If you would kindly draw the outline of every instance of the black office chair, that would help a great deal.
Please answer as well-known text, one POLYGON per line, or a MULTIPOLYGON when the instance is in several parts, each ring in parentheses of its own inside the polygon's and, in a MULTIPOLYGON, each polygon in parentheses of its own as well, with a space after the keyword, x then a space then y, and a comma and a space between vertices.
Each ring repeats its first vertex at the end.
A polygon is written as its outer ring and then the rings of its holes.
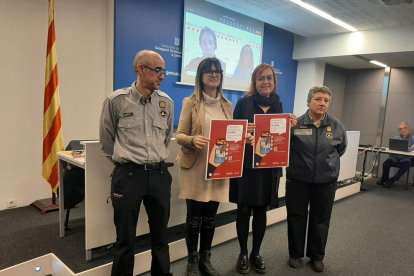
MULTIPOLYGON (((69 167, 66 161, 63 165, 64 169, 63 174, 63 180, 65 184, 64 195, 64 209, 66 209, 65 230, 71 230, 68 224, 69 220, 70 210, 85 199, 85 173, 84 169, 83 169, 71 164, 69 167)), ((83 150, 83 145, 79 144, 81 140, 72 140, 65 149, 66 151, 73 150, 83 150)))
MULTIPOLYGON (((410 169, 414 167, 414 161, 412 158, 411 163, 411 165, 407 172, 406 171, 407 176, 406 179, 406 183, 405 190, 408 190, 409 179, 410 169)), ((393 168, 397 168, 400 169, 400 164, 395 165, 391 167, 393 168)), ((412 186, 414 186, 414 174, 413 177, 413 182, 412 186)))

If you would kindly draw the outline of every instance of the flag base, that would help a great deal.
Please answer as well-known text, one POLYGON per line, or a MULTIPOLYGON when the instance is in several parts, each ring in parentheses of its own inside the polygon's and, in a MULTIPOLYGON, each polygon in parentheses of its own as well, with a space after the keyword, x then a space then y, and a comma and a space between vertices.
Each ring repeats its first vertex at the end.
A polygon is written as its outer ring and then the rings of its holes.
POLYGON ((39 213, 44 214, 49 211, 59 210, 59 204, 60 203, 56 202, 56 198, 46 198, 48 199, 43 199, 34 201, 31 205, 37 207, 41 212, 39 213))

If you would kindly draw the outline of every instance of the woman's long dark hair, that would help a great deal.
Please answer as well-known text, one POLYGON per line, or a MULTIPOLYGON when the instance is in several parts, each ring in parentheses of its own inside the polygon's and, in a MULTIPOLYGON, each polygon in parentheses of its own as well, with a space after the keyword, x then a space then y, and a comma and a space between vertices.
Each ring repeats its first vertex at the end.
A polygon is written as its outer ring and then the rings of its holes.
MULTIPOLYGON (((195 81, 195 94, 202 98, 202 92, 204 89, 204 85, 202 79, 202 75, 204 71, 209 70, 210 70, 213 65, 216 67, 216 70, 222 70, 222 67, 220 62, 217 58, 213 57, 209 58, 207 58, 201 61, 198 66, 195 81)), ((222 84, 223 80, 223 74, 221 74, 220 83, 218 87, 217 88, 217 93, 223 96, 222 84)))

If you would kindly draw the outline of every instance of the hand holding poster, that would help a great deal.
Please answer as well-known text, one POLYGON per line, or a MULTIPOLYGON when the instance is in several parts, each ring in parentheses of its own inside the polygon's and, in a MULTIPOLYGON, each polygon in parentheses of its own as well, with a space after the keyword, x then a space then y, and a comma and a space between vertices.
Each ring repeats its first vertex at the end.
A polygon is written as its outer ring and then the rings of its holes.
POLYGON ((255 131, 253 148, 254 152, 253 163, 253 168, 287 167, 289 163, 290 130, 290 114, 264 114, 262 115, 255 115, 255 122, 256 126, 255 131))
POLYGON ((211 120, 210 141, 207 154, 206 180, 215 179, 242 177, 242 173, 245 145, 245 138, 247 130, 247 120, 211 120))

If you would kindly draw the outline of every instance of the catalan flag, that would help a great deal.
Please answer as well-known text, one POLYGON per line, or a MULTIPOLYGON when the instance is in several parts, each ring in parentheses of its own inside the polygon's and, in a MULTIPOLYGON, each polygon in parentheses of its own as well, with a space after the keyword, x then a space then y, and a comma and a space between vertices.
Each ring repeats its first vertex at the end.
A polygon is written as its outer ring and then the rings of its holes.
POLYGON ((63 141, 61 115, 58 80, 58 71, 55 38, 54 15, 54 0, 49 0, 49 6, 48 34, 47 47, 46 72, 44 104, 43 127, 43 161, 42 172, 43 178, 47 180, 55 193, 59 185, 59 174, 57 152, 63 150, 63 141))

